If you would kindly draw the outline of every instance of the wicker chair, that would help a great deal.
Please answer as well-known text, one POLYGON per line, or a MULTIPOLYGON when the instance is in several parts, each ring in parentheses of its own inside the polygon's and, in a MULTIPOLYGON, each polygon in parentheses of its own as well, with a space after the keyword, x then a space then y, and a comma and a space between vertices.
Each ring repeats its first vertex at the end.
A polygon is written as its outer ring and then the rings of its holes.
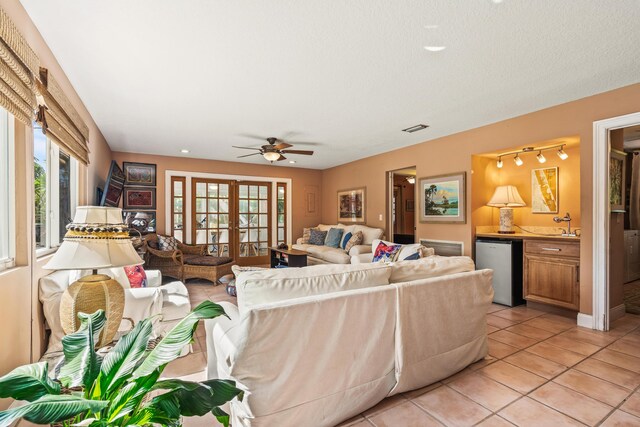
POLYGON ((158 238, 157 234, 150 234, 145 237, 146 252, 145 250, 145 268, 152 269, 157 269, 161 271, 163 275, 175 278, 184 281, 184 263, 185 257, 192 256, 203 256, 207 254, 207 250, 206 245, 188 245, 178 242, 178 250, 172 251, 160 250, 158 243, 158 238))
POLYGON ((172 251, 164 251, 159 249, 158 244, 158 238, 156 234, 150 234, 145 237, 146 251, 145 255, 146 267, 150 268, 159 269, 163 275, 175 278, 184 281, 191 278, 200 278, 205 279, 217 284, 220 277, 231 272, 231 266, 233 263, 233 259, 228 257, 215 257, 207 254, 207 245, 203 244, 197 245, 188 245, 178 242, 178 250, 172 251))

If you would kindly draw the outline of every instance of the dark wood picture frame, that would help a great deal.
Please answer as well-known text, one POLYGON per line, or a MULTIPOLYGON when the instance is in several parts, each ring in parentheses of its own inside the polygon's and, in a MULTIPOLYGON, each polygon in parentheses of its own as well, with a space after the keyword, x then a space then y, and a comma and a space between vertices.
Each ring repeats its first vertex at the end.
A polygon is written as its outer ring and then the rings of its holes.
POLYGON ((156 187, 125 187, 124 190, 123 205, 123 209, 130 210, 156 210, 156 187))
POLYGON ((102 196, 99 202, 100 206, 118 207, 123 192, 125 176, 122 170, 115 161, 112 160, 102 196))
POLYGON ((157 177, 156 176, 156 164, 132 162, 123 162, 123 168, 125 179, 125 186, 156 186, 157 177))
POLYGON ((340 190, 337 193, 337 219, 338 223, 362 224, 366 223, 366 205, 367 201, 366 196, 366 186, 362 187, 340 190), (348 199, 354 199, 351 203, 348 199))

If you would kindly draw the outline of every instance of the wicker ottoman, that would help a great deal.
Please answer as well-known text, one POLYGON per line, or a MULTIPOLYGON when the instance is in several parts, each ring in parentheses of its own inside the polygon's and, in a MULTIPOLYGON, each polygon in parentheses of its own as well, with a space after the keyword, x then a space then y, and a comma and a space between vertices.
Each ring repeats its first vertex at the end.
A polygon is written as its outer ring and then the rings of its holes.
POLYGON ((192 256, 184 259, 183 272, 183 281, 192 278, 199 278, 211 281, 212 282, 217 285, 219 278, 227 274, 231 273, 231 268, 233 261, 233 259, 229 257, 217 257, 207 255, 203 256, 192 256))

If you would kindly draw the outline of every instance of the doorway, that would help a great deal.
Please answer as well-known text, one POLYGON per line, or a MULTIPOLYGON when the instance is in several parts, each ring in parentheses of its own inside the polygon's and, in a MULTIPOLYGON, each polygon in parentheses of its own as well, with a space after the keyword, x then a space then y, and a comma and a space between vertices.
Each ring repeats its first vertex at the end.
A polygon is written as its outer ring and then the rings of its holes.
MULTIPOLYGON (((604 331, 608 330, 612 315, 618 317, 621 305, 617 303, 621 292, 617 287, 624 279, 624 275, 619 278, 621 257, 612 252, 622 250, 616 241, 620 239, 620 223, 624 224, 624 215, 627 208, 625 199, 627 195, 624 189, 625 174, 622 170, 627 165, 625 151, 616 158, 625 160, 615 160, 615 145, 620 143, 614 139, 619 137, 617 130, 640 125, 640 112, 627 115, 594 122, 593 164, 593 240, 592 244, 593 258, 592 270, 593 284, 593 315, 578 314, 578 325, 604 331)), ((624 233, 621 240, 624 241, 624 233)))
POLYGON ((415 208, 416 168, 414 166, 388 172, 388 216, 389 220, 387 225, 388 235, 393 242, 404 244, 411 244, 415 242, 415 208))
POLYGON ((234 258, 239 265, 256 265, 268 263, 268 248, 271 244, 271 184, 263 182, 239 182, 232 180, 193 178, 192 185, 192 225, 192 241, 198 244, 207 244, 209 253, 215 256, 234 258))

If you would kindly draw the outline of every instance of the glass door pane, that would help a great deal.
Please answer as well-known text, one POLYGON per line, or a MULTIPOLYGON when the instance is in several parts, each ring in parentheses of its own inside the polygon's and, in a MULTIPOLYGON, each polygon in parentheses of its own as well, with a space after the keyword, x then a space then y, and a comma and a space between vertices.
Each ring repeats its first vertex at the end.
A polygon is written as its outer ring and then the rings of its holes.
POLYGON ((215 256, 233 256, 232 244, 230 231, 232 227, 231 218, 233 213, 230 209, 233 201, 231 197, 233 182, 229 181, 194 178, 192 184, 193 192, 193 241, 197 244, 207 244, 209 253, 215 256))
POLYGON ((237 239, 238 245, 237 262, 242 265, 252 265, 265 264, 269 262, 269 247, 271 243, 271 223, 270 219, 271 199, 271 184, 258 182, 242 182, 237 184, 237 210, 238 214, 237 229, 237 239))

